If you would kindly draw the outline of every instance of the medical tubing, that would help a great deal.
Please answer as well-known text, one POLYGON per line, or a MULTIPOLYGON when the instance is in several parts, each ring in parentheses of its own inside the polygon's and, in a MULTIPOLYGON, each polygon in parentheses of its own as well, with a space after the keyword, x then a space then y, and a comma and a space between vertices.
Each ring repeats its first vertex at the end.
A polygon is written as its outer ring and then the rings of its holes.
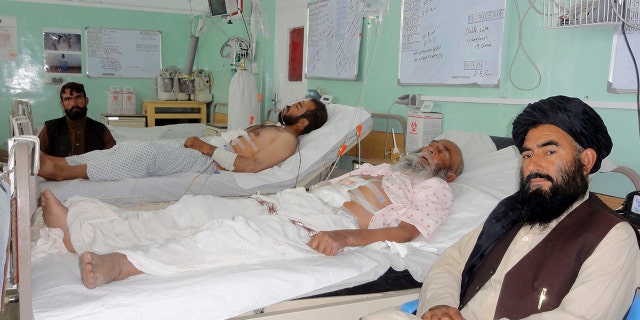
MULTIPOLYGON (((340 158, 346 150, 347 144, 347 140, 350 135, 345 135, 344 141, 339 150, 336 158, 329 172, 326 176, 322 181, 325 181, 330 178, 334 170, 337 165, 340 158)), ((362 125, 361 123, 356 126, 356 141, 358 148, 358 155, 357 153, 358 163, 362 162, 361 161, 360 156, 360 140, 362 129, 362 125)), ((364 107, 358 106, 357 111, 351 124, 355 124, 357 119, 359 119, 360 111, 361 113, 364 107)))
POLYGON ((297 147, 296 145, 297 152, 299 156, 299 162, 296 177, 296 179, 293 186, 296 187, 299 179, 301 166, 302 160, 302 156, 300 152, 300 146, 299 148, 300 143, 298 141, 297 147))
MULTIPOLYGON (((197 179, 203 174, 208 171, 213 165, 215 169, 215 167, 216 161, 211 161, 211 163, 201 172, 196 175, 191 181, 180 198, 186 195, 187 193, 191 188, 197 179)), ((218 174, 219 172, 216 167, 215 172, 215 174, 218 174)))
MULTIPOLYGON (((362 76, 363 81, 358 100, 357 106, 362 105, 362 101, 364 98, 364 92, 366 87, 368 75, 370 68, 375 58, 376 53, 375 48, 377 47, 377 43, 379 38, 381 28, 380 27, 380 23, 376 24, 378 33, 374 39, 373 48, 373 52, 371 58, 369 56, 369 49, 366 50, 367 54, 365 56, 365 60, 363 64, 364 68, 363 73, 363 78, 362 76)), ((369 31, 367 31, 367 39, 369 36, 369 31)), ((367 46, 369 46, 369 41, 367 41, 367 46)))
MULTIPOLYGON (((621 26, 621 30, 625 41, 626 46, 632 60, 635 72, 636 86, 636 104, 638 123, 640 126, 640 78, 636 59, 631 47, 626 33, 625 26, 625 22, 623 22, 621 26)), ((623 13, 626 8, 623 4, 623 13)), ((639 133, 640 135, 640 128, 639 133)))
POLYGON ((221 166, 227 170, 229 171, 233 171, 234 169, 234 164, 236 157, 237 159, 237 154, 233 153, 234 152, 227 151, 221 148, 216 148, 211 158, 221 166))

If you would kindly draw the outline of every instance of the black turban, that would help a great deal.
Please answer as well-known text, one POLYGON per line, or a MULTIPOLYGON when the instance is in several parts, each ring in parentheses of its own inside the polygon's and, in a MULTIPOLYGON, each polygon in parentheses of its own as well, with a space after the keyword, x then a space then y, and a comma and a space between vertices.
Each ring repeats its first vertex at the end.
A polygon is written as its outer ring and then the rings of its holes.
POLYGON ((517 116, 513 123, 512 136, 517 147, 521 149, 528 131, 536 126, 544 124, 551 124, 561 129, 571 136, 583 149, 591 148, 595 150, 597 155, 596 161, 591 169, 591 173, 597 172, 601 165, 602 160, 609 155, 613 145, 611 138, 608 133, 606 126, 600 116, 588 105, 579 99, 562 96, 553 96, 530 104, 525 108, 521 114, 517 116))

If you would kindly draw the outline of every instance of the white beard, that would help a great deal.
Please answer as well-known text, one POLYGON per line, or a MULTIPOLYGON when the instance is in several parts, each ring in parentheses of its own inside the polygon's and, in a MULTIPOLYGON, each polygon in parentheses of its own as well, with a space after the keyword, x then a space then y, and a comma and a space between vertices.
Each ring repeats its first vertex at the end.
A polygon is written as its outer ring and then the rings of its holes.
POLYGON ((409 176, 414 179, 423 181, 435 176, 444 179, 446 174, 446 170, 443 170, 434 165, 429 166, 424 163, 423 157, 425 157, 433 164, 431 157, 426 153, 413 152, 401 158, 397 163, 393 165, 393 170, 409 176))

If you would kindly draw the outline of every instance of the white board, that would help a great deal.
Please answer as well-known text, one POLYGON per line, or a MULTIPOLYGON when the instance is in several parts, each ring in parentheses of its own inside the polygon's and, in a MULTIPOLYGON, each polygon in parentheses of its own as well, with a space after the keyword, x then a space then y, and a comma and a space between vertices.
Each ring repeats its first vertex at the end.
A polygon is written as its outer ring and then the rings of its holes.
MULTIPOLYGON (((636 72, 632 59, 620 27, 617 27, 614 34, 613 47, 610 66, 609 78, 607 88, 609 92, 616 93, 635 93, 637 89, 636 72)), ((626 28, 627 39, 629 40, 629 44, 637 61, 640 57, 637 56, 640 51, 640 30, 630 28, 626 28)))
POLYGON ((161 35, 160 31, 93 28, 85 28, 86 40, 86 55, 87 77, 150 78, 155 78, 159 73, 162 65, 161 48, 161 35))
POLYGON ((358 12, 360 0, 324 0, 309 4, 308 8, 307 41, 306 78, 315 78, 356 80, 358 74, 359 52, 363 18, 358 12))
POLYGON ((402 20, 398 84, 403 85, 451 85, 474 84, 486 86, 497 86, 500 78, 502 42, 503 37, 505 10, 505 0, 404 0, 402 8, 402 20))

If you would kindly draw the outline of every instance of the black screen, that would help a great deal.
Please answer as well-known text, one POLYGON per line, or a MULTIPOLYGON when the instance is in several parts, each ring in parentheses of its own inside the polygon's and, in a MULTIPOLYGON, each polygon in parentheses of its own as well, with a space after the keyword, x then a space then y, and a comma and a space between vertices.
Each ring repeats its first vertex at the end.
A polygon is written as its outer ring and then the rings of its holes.
POLYGON ((217 16, 224 15, 228 14, 226 6, 226 1, 224 0, 208 0, 211 16, 217 16))

